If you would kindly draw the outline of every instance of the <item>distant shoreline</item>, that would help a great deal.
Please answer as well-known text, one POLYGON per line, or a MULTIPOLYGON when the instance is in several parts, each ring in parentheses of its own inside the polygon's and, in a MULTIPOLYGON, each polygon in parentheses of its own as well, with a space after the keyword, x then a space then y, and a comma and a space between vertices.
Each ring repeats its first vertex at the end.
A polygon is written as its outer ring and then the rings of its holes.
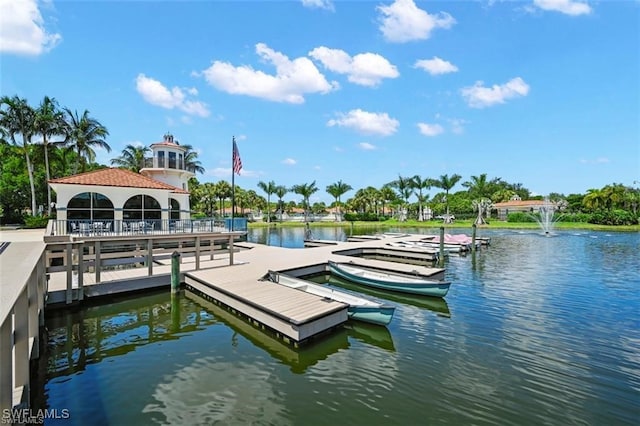
MULTIPOLYGON (((393 220, 391 221, 371 222, 357 221, 352 224, 354 228, 427 228, 438 229, 443 226, 448 229, 450 228, 471 229, 474 221, 466 220, 460 220, 450 224, 444 224, 438 221, 425 221, 421 222, 414 220, 402 222, 393 220)), ((553 228, 557 230, 580 230, 601 231, 624 232, 640 232, 640 225, 626 225, 616 226, 585 223, 563 222, 557 222, 553 228)), ((537 223, 515 223, 499 221, 495 220, 486 225, 479 225, 476 230, 509 229, 525 229, 532 230, 541 229, 537 223)), ((306 222, 280 222, 276 221, 269 224, 266 222, 249 222, 249 228, 262 228, 270 226, 275 227, 304 227, 306 222)), ((344 221, 342 222, 308 222, 310 227, 340 227, 351 228, 352 222, 344 221)))

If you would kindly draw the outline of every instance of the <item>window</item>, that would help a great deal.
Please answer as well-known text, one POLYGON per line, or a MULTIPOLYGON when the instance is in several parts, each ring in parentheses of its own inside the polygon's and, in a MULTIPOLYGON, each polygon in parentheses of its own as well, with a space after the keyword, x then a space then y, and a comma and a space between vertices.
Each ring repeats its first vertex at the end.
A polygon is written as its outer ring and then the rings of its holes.
POLYGON ((109 198, 102 194, 90 192, 85 192, 76 195, 71 199, 67 205, 67 220, 85 220, 89 221, 100 220, 114 220, 114 209, 113 204, 109 198))
POLYGON ((157 160, 158 164, 157 165, 158 168, 165 168, 165 152, 163 151, 158 151, 157 160))
POLYGON ((168 160, 169 159, 168 163, 168 168, 176 169, 176 153, 174 152, 169 152, 168 160))
POLYGON ((182 170, 184 169, 183 158, 183 154, 179 153, 178 156, 178 168, 182 170))
POLYGON ((153 197, 146 195, 137 195, 128 199, 124 205, 123 210, 123 220, 161 220, 161 208, 159 202, 153 197))
POLYGON ((170 198, 170 215, 169 219, 172 220, 179 220, 180 218, 180 205, 178 201, 172 198, 170 198))

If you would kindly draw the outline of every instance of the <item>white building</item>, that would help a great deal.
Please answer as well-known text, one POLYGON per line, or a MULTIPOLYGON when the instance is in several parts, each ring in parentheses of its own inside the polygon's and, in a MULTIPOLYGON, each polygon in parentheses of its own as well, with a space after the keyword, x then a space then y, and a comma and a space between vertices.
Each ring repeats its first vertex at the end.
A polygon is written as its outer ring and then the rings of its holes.
POLYGON ((138 173, 122 169, 112 168, 98 170, 57 179, 50 180, 49 185, 57 193, 56 207, 58 220, 97 221, 114 222, 114 228, 123 221, 143 220, 160 221, 167 223, 171 220, 190 219, 188 180, 196 174, 187 169, 185 163, 186 149, 173 140, 173 135, 167 134, 162 142, 151 144, 153 157, 145 160, 145 167, 138 173))

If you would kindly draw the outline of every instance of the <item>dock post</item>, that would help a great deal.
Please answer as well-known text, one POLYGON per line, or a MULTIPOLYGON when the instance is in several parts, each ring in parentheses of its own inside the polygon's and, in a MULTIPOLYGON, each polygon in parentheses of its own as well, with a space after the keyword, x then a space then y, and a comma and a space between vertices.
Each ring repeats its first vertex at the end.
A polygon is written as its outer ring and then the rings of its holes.
POLYGON ((472 244, 471 251, 472 249, 472 254, 475 254, 476 248, 476 237, 477 225, 474 223, 472 226, 472 244))
POLYGON ((445 229, 442 225, 440 228, 439 253, 439 262, 441 266, 444 264, 444 239, 445 229))
POLYGON ((180 254, 178 251, 174 251, 171 257, 172 260, 171 265, 171 293, 177 293, 180 288, 180 254))

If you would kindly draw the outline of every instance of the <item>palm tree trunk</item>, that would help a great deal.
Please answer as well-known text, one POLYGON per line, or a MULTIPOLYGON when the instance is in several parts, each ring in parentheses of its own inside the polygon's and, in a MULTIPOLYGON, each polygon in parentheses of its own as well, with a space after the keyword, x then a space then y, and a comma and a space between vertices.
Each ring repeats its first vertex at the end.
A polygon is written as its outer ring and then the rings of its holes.
POLYGON ((268 194, 267 207, 267 213, 268 217, 267 219, 267 223, 270 224, 270 194, 268 194))
POLYGON ((51 214, 51 189, 48 183, 50 179, 50 171, 48 155, 48 143, 45 135, 43 135, 44 156, 45 158, 46 179, 47 195, 47 215, 50 216, 51 214))
POLYGON ((35 216, 36 214, 36 204, 35 189, 33 173, 32 164, 27 150, 27 146, 25 146, 25 154, 27 165, 29 180, 30 184, 31 196, 32 215, 35 216))

